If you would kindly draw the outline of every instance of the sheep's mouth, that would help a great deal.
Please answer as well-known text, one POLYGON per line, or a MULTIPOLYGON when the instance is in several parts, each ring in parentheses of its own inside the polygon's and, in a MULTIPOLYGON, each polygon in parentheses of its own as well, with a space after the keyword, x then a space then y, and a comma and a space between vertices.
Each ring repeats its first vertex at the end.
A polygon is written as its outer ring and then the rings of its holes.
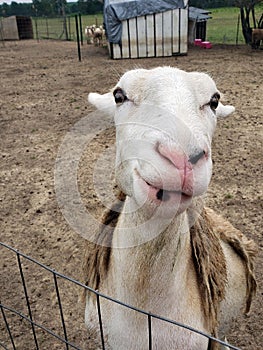
POLYGON ((190 192, 186 193, 185 191, 181 190, 165 189, 159 185, 156 185, 143 178, 137 169, 135 169, 135 173, 142 183, 142 188, 144 188, 144 191, 148 193, 148 198, 153 201, 158 203, 163 202, 169 202, 170 200, 181 203, 181 204, 187 202, 192 199, 193 195, 193 192, 190 192))
POLYGON ((166 190, 161 188, 158 188, 154 186, 146 181, 144 182, 151 188, 156 190, 156 194, 155 195, 157 200, 164 202, 166 202, 170 200, 174 195, 179 196, 181 197, 181 201, 182 201, 193 198, 191 194, 187 194, 181 191, 166 190))

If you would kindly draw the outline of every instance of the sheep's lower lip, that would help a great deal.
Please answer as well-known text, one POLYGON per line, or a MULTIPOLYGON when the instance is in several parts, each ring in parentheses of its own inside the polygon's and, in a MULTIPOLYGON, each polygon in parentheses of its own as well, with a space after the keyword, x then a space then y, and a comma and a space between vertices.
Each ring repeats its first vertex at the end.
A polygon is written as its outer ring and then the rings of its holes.
POLYGON ((182 203, 180 204, 187 202, 192 199, 193 195, 192 193, 186 193, 180 190, 170 190, 164 189, 159 186, 155 186, 154 184, 150 183, 145 179, 141 176, 137 169, 135 169, 135 172, 140 180, 142 184, 142 188, 144 188, 144 191, 147 192, 148 198, 153 201, 159 203, 164 202, 168 202, 172 201, 182 203))
POLYGON ((150 189, 156 192, 155 196, 157 200, 165 202, 170 200, 173 196, 181 197, 181 201, 184 201, 192 198, 192 195, 187 194, 181 191, 170 190, 166 190, 161 188, 156 187, 146 181, 145 182, 150 189))
POLYGON ((189 194, 179 190, 168 190, 155 186, 144 179, 136 169, 136 173, 139 178, 142 182, 142 186, 147 194, 148 198, 154 202, 159 203, 164 202, 168 202, 172 201, 182 203, 187 202, 192 199, 193 195, 189 193, 189 194))

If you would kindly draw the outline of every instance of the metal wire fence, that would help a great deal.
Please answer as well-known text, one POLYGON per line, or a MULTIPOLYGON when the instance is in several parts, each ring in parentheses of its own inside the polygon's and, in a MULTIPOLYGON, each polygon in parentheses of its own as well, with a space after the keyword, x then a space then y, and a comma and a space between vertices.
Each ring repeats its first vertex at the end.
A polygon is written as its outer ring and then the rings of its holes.
POLYGON ((44 39, 65 40, 76 40, 75 29, 75 22, 74 17, 68 16, 63 18, 64 17, 49 18, 45 17, 41 18, 32 18, 34 31, 34 37, 38 40, 44 39))
MULTIPOLYGON (((59 17, 50 18, 46 17, 32 17, 33 28, 34 32, 34 37, 37 39, 45 39, 66 40, 70 40, 77 41, 77 36, 75 22, 75 16, 67 16, 63 17, 61 16, 59 17)), ((78 14, 78 16, 81 27, 80 29, 84 36, 84 30, 86 26, 94 24, 98 26, 103 24, 103 20, 102 16, 87 16, 78 14)))
MULTIPOLYGON (((0 17, 0 41, 7 40, 35 39, 40 40, 52 39, 53 40, 61 40, 76 41, 77 37, 75 21, 75 16, 64 16, 48 18, 49 17, 36 17, 14 16, 6 18, 0 17)), ((84 16, 79 14, 78 16, 80 24, 80 30, 84 37, 85 26, 96 24, 98 26, 103 24, 102 16, 84 16)))
MULTIPOLYGON (((145 335, 148 339, 148 349, 153 349, 153 339, 152 320, 157 319, 167 324, 186 329, 209 339, 209 342, 214 341, 235 350, 240 349, 186 325, 148 312, 126 304, 98 292, 74 279, 64 275, 13 248, 6 244, 0 242, 1 256, 6 257, 6 253, 13 255, 12 269, 3 260, 3 279, 0 283, 2 287, 0 307, 1 311, 0 322, 0 348, 7 349, 67 349, 94 349, 94 344, 83 324, 84 320, 84 309, 78 314, 76 304, 76 294, 81 290, 87 290, 96 296, 97 308, 97 319, 100 331, 99 338, 99 343, 95 348, 107 349, 103 326, 103 310, 101 310, 101 299, 106 299, 110 302, 115 303, 144 315, 148 326, 148 331, 145 335), (12 305, 13 295, 19 296, 20 303, 12 305), (69 303, 68 294, 73 295, 73 302, 69 303), (53 298, 44 299, 44 294, 48 296, 50 292, 53 298), (67 294, 67 306, 64 300, 67 294), (12 271, 11 276, 7 271, 12 271), (16 266, 16 272, 13 271, 16 266)), ((128 347, 132 350, 132 343, 128 347)))
MULTIPOLYGON (((22 39, 30 39, 34 38, 39 40, 44 39, 67 40, 77 40, 77 35, 75 27, 75 15, 65 15, 67 16, 49 17, 36 17, 14 16, 7 18, 0 17, 0 41, 5 40, 4 21, 17 22, 18 33, 16 37, 7 36, 7 40, 22 39)), ((239 9, 235 7, 229 7, 224 9, 220 8, 211 10, 211 19, 208 20, 206 38, 208 40, 213 44, 245 44, 245 41, 242 32, 239 9)), ((98 14, 96 15, 80 15, 81 31, 84 34, 85 27, 94 24, 98 26, 103 24, 103 14, 98 14)), ((260 20, 262 13, 262 5, 260 5, 255 8, 255 13, 257 21, 260 20)), ((8 22, 8 28, 13 25, 8 22)))

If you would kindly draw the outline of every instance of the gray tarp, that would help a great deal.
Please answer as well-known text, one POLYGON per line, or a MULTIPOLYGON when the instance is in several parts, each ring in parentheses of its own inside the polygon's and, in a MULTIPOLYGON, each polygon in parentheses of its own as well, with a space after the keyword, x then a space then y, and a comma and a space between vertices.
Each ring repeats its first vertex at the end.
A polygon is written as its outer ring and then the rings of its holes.
POLYGON ((104 23, 107 37, 109 42, 116 44, 121 43, 122 30, 121 21, 127 19, 150 14, 163 12, 169 10, 185 7, 183 0, 104 0, 104 23))
POLYGON ((206 21, 212 18, 212 17, 208 15, 212 13, 211 12, 206 10, 201 9, 193 7, 189 7, 189 19, 195 21, 199 22, 206 21))

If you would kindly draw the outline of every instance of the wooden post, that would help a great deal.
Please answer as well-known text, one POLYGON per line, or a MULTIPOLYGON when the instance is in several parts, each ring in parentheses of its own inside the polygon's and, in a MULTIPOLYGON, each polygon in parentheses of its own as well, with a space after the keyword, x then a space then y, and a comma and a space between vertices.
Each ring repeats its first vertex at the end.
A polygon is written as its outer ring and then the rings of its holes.
POLYGON ((49 30, 48 23, 48 19, 46 16, 46 29, 47 39, 49 39, 49 30))
POLYGON ((238 16, 237 25, 236 40, 236 45, 238 45, 238 38, 239 32, 240 18, 240 13, 238 16))
POLYGON ((39 43, 38 27, 37 22, 37 18, 35 18, 35 24, 36 38, 39 43))
POLYGON ((0 39, 2 42, 3 46, 5 46, 4 39, 3 29, 2 18, 0 18, 0 39))
POLYGON ((83 47, 83 37, 82 22, 81 15, 79 12, 79 22, 80 34, 80 38, 81 44, 83 47))
POLYGON ((71 18, 72 17, 68 16, 68 28, 69 38, 71 41, 71 18))

